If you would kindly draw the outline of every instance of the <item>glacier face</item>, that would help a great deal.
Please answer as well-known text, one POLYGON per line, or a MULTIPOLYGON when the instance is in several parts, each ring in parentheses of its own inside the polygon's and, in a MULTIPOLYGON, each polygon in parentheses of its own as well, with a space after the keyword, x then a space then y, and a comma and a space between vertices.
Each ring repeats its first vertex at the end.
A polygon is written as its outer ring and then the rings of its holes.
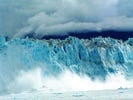
POLYGON ((73 37, 69 37, 64 40, 57 39, 43 40, 36 40, 27 38, 25 39, 16 38, 7 41, 5 37, 0 37, 0 91, 3 91, 10 81, 14 81, 16 76, 19 75, 20 71, 28 71, 32 69, 34 69, 39 66, 40 67, 42 71, 44 76, 57 76, 65 70, 69 70, 78 74, 79 76, 86 75, 92 79, 93 81, 97 78, 102 80, 106 80, 106 77, 110 74, 116 74, 120 72, 122 74, 128 79, 132 78, 133 72, 133 39, 128 39, 128 40, 123 42, 123 41, 110 38, 101 38, 103 37, 94 38, 90 40, 84 39, 80 39, 73 37))

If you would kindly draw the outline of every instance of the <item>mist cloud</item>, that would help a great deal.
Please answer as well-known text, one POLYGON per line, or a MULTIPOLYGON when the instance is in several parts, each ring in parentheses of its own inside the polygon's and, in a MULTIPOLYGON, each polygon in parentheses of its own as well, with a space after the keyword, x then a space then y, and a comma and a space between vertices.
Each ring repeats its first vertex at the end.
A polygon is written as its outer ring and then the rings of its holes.
POLYGON ((131 0, 55 0, 57 1, 51 0, 29 0, 31 1, 23 0, 0 0, 0 30, 0 34, 5 35, 7 35, 13 37, 20 37, 30 33, 34 33, 34 36, 54 35, 58 34, 59 35, 65 35, 69 33, 67 32, 73 32, 92 31, 115 30, 133 30, 133 13, 132 15, 133 7, 132 8, 133 1, 131 0))

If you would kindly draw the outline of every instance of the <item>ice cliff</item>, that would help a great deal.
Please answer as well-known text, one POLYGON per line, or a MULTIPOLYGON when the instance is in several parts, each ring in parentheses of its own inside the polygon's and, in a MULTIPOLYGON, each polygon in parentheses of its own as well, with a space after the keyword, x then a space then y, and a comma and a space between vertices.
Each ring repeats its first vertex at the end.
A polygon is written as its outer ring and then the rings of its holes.
POLYGON ((2 84, 7 84, 7 81, 13 81, 16 75, 17 76, 22 70, 26 71, 39 67, 42 69, 44 75, 46 76, 50 76, 52 75, 57 76, 65 70, 69 70, 78 74, 79 75, 86 75, 92 79, 99 78, 103 80, 105 80, 107 75, 110 74, 115 74, 119 72, 124 75, 125 75, 126 78, 131 78, 133 74, 133 39, 131 39, 131 38, 126 41, 118 40, 110 38, 104 38, 100 37, 91 39, 92 40, 84 39, 80 39, 73 37, 69 37, 64 40, 57 39, 43 40, 36 40, 28 38, 24 39, 17 38, 13 39, 7 41, 5 37, 0 37, 0 88, 4 85, 2 84))

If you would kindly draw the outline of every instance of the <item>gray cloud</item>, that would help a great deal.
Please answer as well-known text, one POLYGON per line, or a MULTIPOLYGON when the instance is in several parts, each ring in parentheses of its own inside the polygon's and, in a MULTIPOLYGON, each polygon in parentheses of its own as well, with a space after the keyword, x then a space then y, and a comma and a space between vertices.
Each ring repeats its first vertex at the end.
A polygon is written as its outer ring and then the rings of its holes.
POLYGON ((132 8, 133 1, 131 0, 55 0, 28 0, 30 1, 24 0, 0 0, 0 24, 1 22, 0 26, 0 34, 7 35, 13 37, 19 37, 25 35, 29 33, 34 33, 35 36, 40 35, 38 36, 51 35, 55 34, 62 35, 66 34, 69 32, 77 32, 86 30, 89 31, 98 31, 114 29, 115 30, 132 30, 133 28, 133 13, 132 15, 133 7, 132 8))

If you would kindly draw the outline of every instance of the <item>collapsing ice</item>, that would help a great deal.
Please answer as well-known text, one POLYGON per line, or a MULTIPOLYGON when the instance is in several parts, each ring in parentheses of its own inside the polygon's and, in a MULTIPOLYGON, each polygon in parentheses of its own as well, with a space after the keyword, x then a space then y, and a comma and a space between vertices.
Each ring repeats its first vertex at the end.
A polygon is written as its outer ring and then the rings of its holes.
POLYGON ((98 79, 102 81, 106 81, 107 76, 111 74, 115 75, 116 74, 120 73, 122 75, 128 80, 132 79, 133 71, 133 39, 131 38, 126 41, 118 40, 110 38, 104 38, 100 37, 91 39, 92 40, 84 39, 80 39, 73 37, 69 37, 64 40, 57 39, 43 40, 35 40, 27 38, 26 39, 22 39, 18 38, 7 41, 5 37, 0 37, 0 92, 7 91, 5 90, 10 90, 9 83, 16 80, 16 77, 20 75, 21 72, 27 72, 31 70, 33 70, 39 67, 44 77, 50 77, 52 76, 57 77, 59 76, 67 70, 73 73, 75 73, 79 76, 86 76, 90 78, 91 80, 95 80, 98 79))

